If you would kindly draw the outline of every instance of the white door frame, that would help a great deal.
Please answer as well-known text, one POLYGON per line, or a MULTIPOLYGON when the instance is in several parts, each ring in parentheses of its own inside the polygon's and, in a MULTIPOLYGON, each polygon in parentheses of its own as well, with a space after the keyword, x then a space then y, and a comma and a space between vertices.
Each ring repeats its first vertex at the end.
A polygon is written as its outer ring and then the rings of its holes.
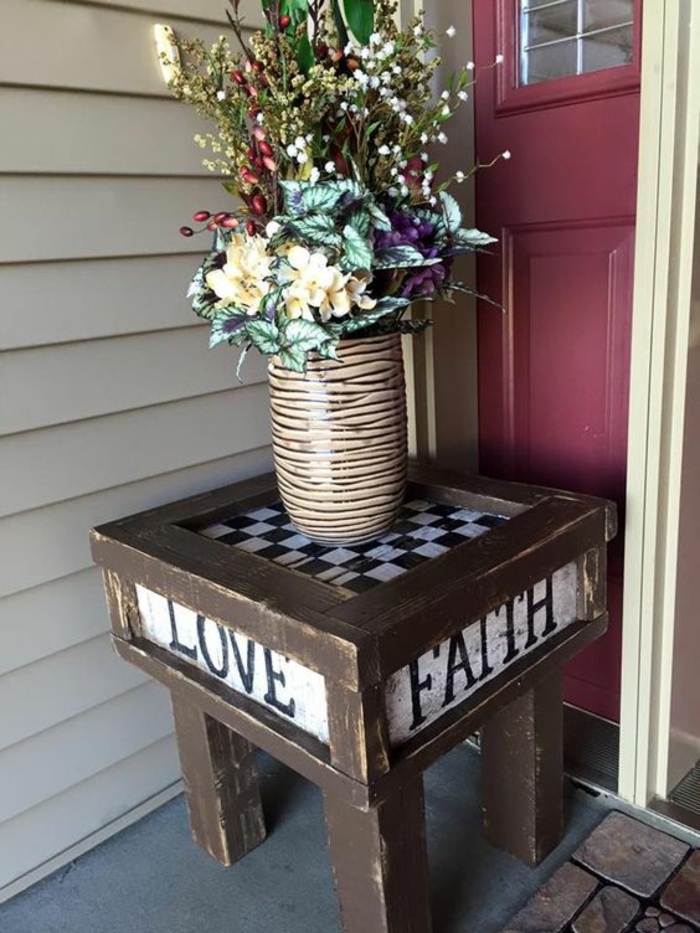
POLYGON ((700 111, 700 11, 697 0, 650 0, 644 4, 639 178, 635 270, 625 543, 622 692, 619 794, 637 805, 646 806, 652 797, 666 795, 681 473, 695 221, 700 111))

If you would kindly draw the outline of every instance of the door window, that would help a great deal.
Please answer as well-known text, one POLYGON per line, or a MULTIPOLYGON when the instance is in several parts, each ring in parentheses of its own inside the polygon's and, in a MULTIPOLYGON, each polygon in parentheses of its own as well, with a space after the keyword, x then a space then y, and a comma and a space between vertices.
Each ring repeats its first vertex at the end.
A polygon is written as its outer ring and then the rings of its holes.
POLYGON ((520 20, 520 85, 529 85, 559 77, 584 74, 631 63, 633 55, 634 0, 519 0, 520 20))

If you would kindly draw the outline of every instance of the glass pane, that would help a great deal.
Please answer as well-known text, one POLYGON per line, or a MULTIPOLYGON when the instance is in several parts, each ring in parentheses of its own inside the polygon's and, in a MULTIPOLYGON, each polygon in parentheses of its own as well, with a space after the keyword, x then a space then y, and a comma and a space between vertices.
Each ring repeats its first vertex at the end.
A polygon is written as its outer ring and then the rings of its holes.
POLYGON ((525 53, 523 63, 523 84, 532 84, 558 77, 577 74, 577 41, 573 39, 567 41, 535 49, 525 53))
POLYGON ((578 0, 566 0, 566 2, 557 4, 538 11, 534 11, 528 14, 527 33, 527 47, 531 48, 536 45, 575 37, 578 31, 578 0))
POLYGON ((627 25, 633 22, 634 16, 633 0, 583 0, 583 33, 596 29, 622 25, 627 25))
POLYGON ((535 9, 538 7, 548 5, 554 1, 552 0, 523 0, 521 5, 523 10, 535 9))
POLYGON ((633 35, 631 26, 625 26, 583 38, 582 71, 585 73, 614 67, 630 63, 632 59, 633 35))

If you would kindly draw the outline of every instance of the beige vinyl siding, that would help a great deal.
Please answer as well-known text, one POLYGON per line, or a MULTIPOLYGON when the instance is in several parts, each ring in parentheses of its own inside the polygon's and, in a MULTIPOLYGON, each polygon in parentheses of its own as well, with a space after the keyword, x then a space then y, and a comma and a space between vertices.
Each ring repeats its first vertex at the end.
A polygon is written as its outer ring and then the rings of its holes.
MULTIPOLYGON (((216 39, 224 24, 222 0, 99 0, 3 0, 0 18, 0 352, 0 826, 0 901, 176 793, 179 773, 167 693, 111 653, 100 573, 91 563, 87 530, 95 524, 271 468, 264 362, 251 357, 242 386, 234 379, 235 357, 224 349, 208 352, 206 328, 191 314, 183 293, 207 240, 183 240, 176 231, 195 209, 223 206, 226 199, 216 180, 203 171, 191 136, 200 128, 195 116, 169 98, 161 80, 151 34, 154 22, 169 21, 179 34, 216 39)), ((257 3, 247 3, 252 26, 257 3)))

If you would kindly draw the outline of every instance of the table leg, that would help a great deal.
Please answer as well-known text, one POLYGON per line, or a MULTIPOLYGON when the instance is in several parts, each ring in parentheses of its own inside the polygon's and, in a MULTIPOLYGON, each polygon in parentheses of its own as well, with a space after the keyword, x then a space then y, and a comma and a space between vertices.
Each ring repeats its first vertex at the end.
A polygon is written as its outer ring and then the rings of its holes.
POLYGON ((418 775, 393 792, 382 804, 366 811, 354 808, 327 791, 324 798, 331 854, 345 933, 430 933, 431 927, 422 776, 418 775))
POLYGON ((178 746, 192 833, 197 843, 213 857, 226 866, 233 864, 264 840, 266 833, 255 758, 255 748, 247 740, 173 693, 172 702, 178 746))
POLYGON ((485 835, 489 841, 530 865, 536 865, 558 845, 563 835, 563 713, 561 672, 557 672, 502 709, 482 729, 483 798, 485 835))

